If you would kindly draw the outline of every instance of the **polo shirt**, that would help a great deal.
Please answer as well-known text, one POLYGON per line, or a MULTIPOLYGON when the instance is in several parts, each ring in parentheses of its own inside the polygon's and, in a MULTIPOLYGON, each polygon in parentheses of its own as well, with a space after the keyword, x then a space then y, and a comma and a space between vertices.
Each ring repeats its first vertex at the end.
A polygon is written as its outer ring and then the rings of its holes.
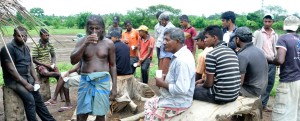
POLYGON ((53 44, 49 42, 45 45, 47 46, 43 46, 42 42, 41 41, 43 40, 39 40, 39 44, 38 44, 35 46, 33 46, 32 51, 32 57, 37 59, 39 61, 45 64, 51 64, 51 57, 49 57, 53 54, 55 54, 55 52, 53 44))
POLYGON ((184 42, 188 49, 192 52, 194 51, 194 45, 195 41, 191 38, 194 37, 197 35, 197 32, 195 28, 191 26, 189 28, 185 29, 183 29, 183 31, 190 34, 192 36, 190 38, 186 38, 184 42))
POLYGON ((122 35, 121 39, 124 43, 124 40, 128 39, 126 40, 128 40, 128 44, 127 45, 130 49, 130 57, 136 57, 137 55, 136 50, 133 50, 132 47, 133 46, 137 47, 138 46, 139 32, 137 30, 133 29, 129 32, 125 31, 122 35))
POLYGON ((1 49, 0 56, 1 54, 1 64, 3 73, 3 77, 5 85, 10 87, 15 86, 17 82, 9 72, 7 67, 4 65, 7 63, 12 63, 9 56, 10 53, 13 63, 14 63, 19 74, 30 83, 33 84, 34 82, 33 77, 32 77, 30 72, 31 66, 31 59, 29 47, 26 45, 24 45, 20 46, 16 44, 15 40, 12 40, 11 42, 7 44, 7 46, 9 53, 9 55, 4 46, 1 49))
POLYGON ((147 54, 148 52, 148 48, 152 48, 152 50, 149 56, 148 57, 148 58, 152 58, 153 53, 153 49, 155 45, 155 41, 154 38, 149 35, 148 34, 147 40, 142 39, 142 37, 139 38, 140 52, 140 58, 144 58, 147 54))
POLYGON ((118 40, 114 42, 115 48, 116 64, 117 71, 117 75, 127 75, 132 73, 131 66, 130 67, 130 62, 129 47, 125 44, 119 40, 118 40))
POLYGON ((238 95, 239 95, 240 85, 240 76, 238 59, 234 51, 220 42, 214 48, 214 49, 207 54, 205 62, 206 62, 206 73, 209 74, 214 74, 214 78, 215 77, 213 86, 209 88, 209 94, 214 95, 215 101, 226 102, 231 102, 237 99, 238 95))

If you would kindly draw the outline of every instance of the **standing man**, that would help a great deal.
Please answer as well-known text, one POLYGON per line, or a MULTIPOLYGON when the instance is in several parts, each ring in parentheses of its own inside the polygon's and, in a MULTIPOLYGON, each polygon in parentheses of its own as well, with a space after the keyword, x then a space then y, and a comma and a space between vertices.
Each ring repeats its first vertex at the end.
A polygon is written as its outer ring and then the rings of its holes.
POLYGON ((194 38, 197 34, 197 32, 195 28, 190 25, 190 23, 189 19, 187 15, 182 15, 180 18, 180 23, 185 35, 185 40, 184 42, 187 47, 192 53, 194 56, 195 58, 196 48, 196 44, 192 38, 193 36, 194 38))
MULTIPOLYGON (((152 38, 148 32, 148 27, 144 25, 142 25, 138 28, 140 39, 139 37, 138 43, 139 41, 137 53, 138 53, 138 59, 133 61, 135 62, 133 63, 137 62, 137 66, 141 66, 141 70, 143 83, 147 84, 148 83, 149 71, 150 64, 152 60, 153 50, 155 45, 155 41, 153 37, 152 38)), ((135 71, 135 66, 134 69, 135 71)))
POLYGON ((262 50, 261 50, 253 45, 252 40, 252 33, 250 29, 246 27, 241 27, 239 28, 238 28, 233 36, 233 38, 236 44, 240 49, 237 54, 238 54, 239 63, 239 67, 241 75, 241 84, 240 95, 247 97, 260 97, 264 92, 266 88, 268 73, 268 66, 267 61, 262 50))
POLYGON ((119 16, 113 16, 112 23, 113 21, 113 25, 109 26, 108 29, 108 33, 109 33, 114 30, 116 30, 121 33, 122 33, 122 28, 120 27, 119 26, 120 19, 119 16))
MULTIPOLYGON (((49 36, 50 36, 47 29, 42 28, 40 31, 40 38, 39 43, 35 46, 33 47, 32 51, 32 55, 33 61, 36 65, 37 72, 42 76, 49 77, 54 77, 57 81, 58 82, 61 77, 59 70, 56 65, 56 57, 55 50, 53 44, 49 42, 49 36)), ((62 102, 64 99, 63 90, 59 90, 60 91, 60 95, 62 102)), ((54 94, 53 97, 57 97, 58 96, 54 94)), ((52 104, 51 102, 50 104, 52 104)))
POLYGON ((278 53, 274 61, 278 65, 280 65, 280 73, 279 77, 280 77, 279 83, 277 88, 274 106, 272 114, 272 121, 300 121, 300 36, 296 33, 298 28, 300 24, 300 19, 294 16, 288 16, 284 21, 283 30, 286 30, 287 34, 280 36, 276 45, 278 53))
POLYGON ((110 33, 109 34, 110 37, 108 38, 110 39, 114 42, 115 48, 116 61, 117 75, 128 75, 133 73, 130 60, 130 51, 129 53, 130 48, 125 44, 122 42, 121 42, 120 38, 121 34, 117 31, 115 30, 110 33))
POLYGON ((205 37, 203 33, 204 32, 199 32, 199 34, 195 37, 192 38, 195 40, 198 47, 198 49, 202 49, 203 50, 200 54, 199 52, 198 59, 195 61, 197 61, 196 74, 196 84, 200 83, 201 82, 203 81, 201 80, 206 80, 206 68, 205 61, 207 53, 211 51, 212 49, 213 51, 213 47, 206 47, 205 42, 205 37))
POLYGON ((171 57, 174 55, 170 52, 165 51, 163 42, 164 40, 164 32, 168 29, 174 27, 176 27, 169 21, 169 17, 168 13, 165 12, 163 13, 159 16, 159 20, 162 27, 163 25, 162 31, 159 36, 157 41, 156 42, 156 47, 159 47, 160 49, 160 53, 159 60, 160 62, 159 69, 162 70, 163 75, 164 77, 167 73, 169 68, 171 57))
MULTIPOLYGON (((132 28, 132 24, 131 21, 127 20, 124 22, 125 28, 126 26, 126 31, 123 33, 121 38, 122 42, 123 42, 129 47, 130 51, 130 63, 132 66, 134 62, 132 62, 138 58, 137 55, 137 48, 138 44, 139 32, 136 30, 132 28)), ((135 72, 134 70, 133 73, 135 72)))
POLYGON ((164 34, 164 40, 165 50, 168 52, 172 52, 174 55, 171 62, 169 71, 165 79, 163 78, 156 78, 156 86, 160 87, 161 96, 152 98, 146 101, 144 109, 145 109, 145 121, 151 121, 156 120, 154 121, 161 120, 159 121, 169 120, 187 110, 192 104, 195 85, 195 62, 190 60, 194 60, 192 53, 187 48, 184 44, 184 33, 181 29, 177 28, 169 28, 164 34))
POLYGON ((227 11, 223 13, 222 13, 221 17, 223 29, 224 36, 223 34, 223 40, 227 45, 227 46, 235 51, 237 51, 236 48, 235 42, 234 41, 230 41, 230 35, 236 31, 237 27, 235 24, 236 17, 234 12, 232 11, 227 11))
POLYGON ((87 18, 86 31, 86 37, 80 39, 77 43, 73 51, 70 56, 72 64, 76 64, 81 60, 81 78, 78 90, 77 113, 77 121, 85 121, 89 114, 96 115, 96 121, 105 120, 105 116, 109 110, 110 104, 109 100, 114 100, 116 96, 117 92, 117 83, 116 79, 117 73, 116 74, 115 53, 115 49, 114 45, 112 41, 106 38, 104 38, 105 34, 105 27, 104 22, 101 16, 97 15, 91 15, 87 18), (113 85, 111 91, 110 80, 112 80, 113 85))
POLYGON ((274 21, 274 16, 270 14, 266 14, 263 19, 263 23, 264 25, 260 30, 256 30, 253 35, 254 35, 253 44, 257 47, 263 50, 264 54, 267 59, 269 63, 268 66, 268 79, 267 87, 264 94, 262 96, 262 102, 264 111, 271 112, 272 110, 271 108, 267 107, 267 105, 269 98, 270 93, 274 85, 276 72, 276 65, 275 65, 269 62, 271 61, 274 60, 275 57, 277 53, 276 50, 276 43, 278 39, 278 36, 272 28, 271 28, 274 21))
POLYGON ((49 112, 47 108, 44 104, 38 90, 34 91, 33 84, 39 84, 39 81, 35 72, 34 67, 30 53, 29 47, 25 44, 27 40, 27 32, 26 28, 20 26, 16 28, 15 27, 13 37, 15 38, 11 42, 6 45, 8 48, 2 47, 1 52, 1 64, 3 73, 3 77, 5 85, 10 88, 22 99, 26 113, 26 117, 28 121, 39 121, 36 117, 36 112, 42 121, 56 121, 49 112))
POLYGON ((223 34, 222 30, 218 26, 212 25, 205 28, 204 32, 205 38, 205 42, 207 47, 213 47, 214 49, 207 54, 205 62, 206 64, 206 72, 207 76, 205 81, 200 84, 196 84, 194 95, 194 99, 213 103, 222 104, 235 101, 239 95, 240 85, 240 75, 239 68, 238 59, 235 52, 231 49, 223 44, 223 34))
MULTIPOLYGON (((154 30, 154 37, 157 42, 159 38, 159 37, 162 32, 164 28, 160 23, 159 18, 159 16, 164 12, 158 11, 156 14, 156 18, 158 21, 159 22, 155 25, 154 30)), ((158 47, 156 47, 156 51, 158 62, 158 67, 159 65, 159 60, 160 52, 160 48, 158 47)))

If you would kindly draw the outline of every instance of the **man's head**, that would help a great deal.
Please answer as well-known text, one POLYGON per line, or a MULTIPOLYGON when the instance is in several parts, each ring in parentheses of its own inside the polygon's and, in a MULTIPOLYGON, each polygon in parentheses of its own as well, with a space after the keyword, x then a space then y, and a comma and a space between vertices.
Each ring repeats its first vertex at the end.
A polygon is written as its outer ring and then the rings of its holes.
POLYGON ((180 23, 182 27, 187 27, 190 21, 189 20, 188 16, 187 15, 184 15, 180 16, 179 20, 180 18, 180 23))
POLYGON ((162 13, 159 17, 159 21, 161 25, 165 27, 167 25, 169 21, 169 16, 167 12, 162 13))
POLYGON ((132 30, 132 26, 131 21, 127 20, 124 22, 124 24, 128 33, 129 32, 132 30))
POLYGON ((205 37, 203 33, 204 32, 199 32, 197 36, 193 37, 193 40, 195 40, 198 47, 198 49, 200 49, 204 50, 206 46, 205 43, 205 37))
POLYGON ((238 47, 241 47, 241 44, 245 43, 249 43, 252 42, 252 36, 253 38, 251 30, 247 27, 239 27, 234 34, 231 35, 231 38, 234 39, 235 42, 238 47))
POLYGON ((105 32, 105 25, 103 20, 101 16, 99 15, 89 15, 91 16, 87 17, 86 30, 86 35, 90 35, 91 34, 96 33, 100 40, 102 40, 104 37, 106 33, 105 32))
POLYGON ((27 29, 21 26, 19 26, 15 28, 14 31, 14 32, 13 36, 15 41, 18 45, 23 45, 25 41, 26 43, 27 39, 27 29))
POLYGON ((235 24, 236 17, 234 12, 230 11, 225 11, 227 12, 222 13, 221 17, 222 23, 223 28, 226 28, 230 26, 231 24, 235 24))
POLYGON ((159 16, 164 12, 158 11, 156 14, 156 19, 159 20, 159 16))
POLYGON ((203 34, 204 32, 205 38, 205 42, 207 47, 214 47, 218 42, 223 41, 223 32, 219 26, 213 25, 211 25, 205 28, 203 34))
POLYGON ((148 35, 148 27, 144 25, 142 25, 137 29, 139 32, 139 36, 142 37, 147 37, 148 35))
POLYGON ((270 29, 272 25, 274 22, 274 16, 271 14, 266 14, 263 18, 264 29, 270 29))
POLYGON ((43 28, 41 29, 40 30, 40 36, 41 40, 45 42, 49 42, 49 33, 47 29, 43 28))
POLYGON ((294 16, 288 16, 284 21, 283 30, 295 32, 297 31, 300 24, 300 19, 298 17, 294 16))
POLYGON ((119 16, 114 16, 112 22, 113 20, 113 25, 114 27, 118 27, 119 23, 120 19, 119 21, 119 16))
POLYGON ((164 32, 164 43, 163 41, 165 51, 173 53, 175 53, 183 46, 185 38, 184 36, 184 32, 181 29, 177 28, 170 28, 164 32))
POLYGON ((110 32, 108 36, 108 38, 112 40, 114 42, 118 40, 119 40, 121 35, 119 31, 115 30, 114 30, 110 32))

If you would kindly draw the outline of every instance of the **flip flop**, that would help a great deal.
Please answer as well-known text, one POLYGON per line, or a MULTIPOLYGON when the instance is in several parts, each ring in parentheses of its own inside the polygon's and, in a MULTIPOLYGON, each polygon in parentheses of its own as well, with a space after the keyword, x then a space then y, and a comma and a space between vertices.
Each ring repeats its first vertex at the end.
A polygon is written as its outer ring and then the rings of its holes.
POLYGON ((47 106, 55 106, 56 104, 57 103, 52 103, 49 101, 43 103, 47 106))
POLYGON ((62 112, 67 110, 72 109, 72 106, 68 107, 69 106, 63 106, 65 107, 61 107, 58 111, 58 112, 62 112))

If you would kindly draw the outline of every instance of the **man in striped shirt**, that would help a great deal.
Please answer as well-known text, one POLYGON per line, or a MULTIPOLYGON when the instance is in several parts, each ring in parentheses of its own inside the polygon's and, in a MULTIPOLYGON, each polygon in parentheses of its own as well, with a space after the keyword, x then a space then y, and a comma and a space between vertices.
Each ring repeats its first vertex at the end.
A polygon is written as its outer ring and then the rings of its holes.
POLYGON ((200 84, 196 84, 194 95, 194 99, 214 103, 219 104, 223 104, 234 101, 236 100, 239 94, 240 86, 240 75, 239 68, 238 59, 234 51, 228 47, 223 44, 223 33, 220 27, 212 25, 207 27, 204 31, 205 37, 205 42, 207 47, 213 47, 213 50, 208 53, 205 60, 206 64, 206 70, 207 78, 200 84))

